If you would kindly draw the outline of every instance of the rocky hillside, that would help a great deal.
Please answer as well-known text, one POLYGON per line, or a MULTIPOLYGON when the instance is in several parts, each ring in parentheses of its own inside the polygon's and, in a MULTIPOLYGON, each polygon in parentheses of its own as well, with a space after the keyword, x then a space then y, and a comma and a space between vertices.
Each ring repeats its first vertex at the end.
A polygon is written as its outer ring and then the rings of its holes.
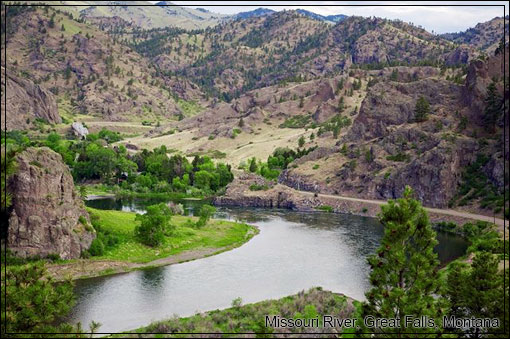
MULTIPOLYGON (((458 204, 462 206, 474 201, 481 202, 482 209, 491 205, 499 194, 502 200, 503 184, 503 122, 504 116, 502 106, 503 83, 501 78, 503 62, 508 66, 508 59, 503 61, 503 52, 485 60, 471 63, 464 86, 436 78, 433 73, 415 81, 403 81, 399 79, 385 79, 368 89, 360 109, 351 126, 334 147, 318 149, 295 162, 293 166, 281 174, 279 182, 299 189, 366 198, 386 199, 399 197, 405 185, 411 185, 425 205, 442 208, 458 204), (493 120, 488 120, 487 102, 489 94, 487 88, 495 80, 495 99, 499 108, 493 120), (426 121, 416 121, 416 102, 423 97, 430 105, 430 112, 426 121)), ((399 68, 400 74, 414 70, 399 68)))
POLYGON ((95 236, 95 232, 90 223, 88 214, 84 207, 82 199, 75 190, 73 179, 68 168, 62 160, 61 156, 48 148, 29 148, 16 156, 17 170, 16 174, 9 179, 8 187, 13 199, 12 210, 9 220, 9 227, 7 245, 10 250, 20 256, 40 256, 57 255, 63 259, 72 259, 79 258, 82 251, 87 250, 95 236))
POLYGON ((500 17, 493 18, 492 20, 478 24, 474 27, 463 32, 442 34, 444 35, 441 36, 458 44, 466 44, 485 51, 489 54, 493 54, 497 47, 498 47, 503 36, 503 32, 506 32, 508 42, 509 24, 508 15, 506 18, 500 17))
MULTIPOLYGON (((59 123, 58 114, 71 120, 75 115, 90 115, 99 117, 105 120, 118 120, 175 118, 183 113, 182 105, 192 101, 198 103, 202 97, 196 86, 186 79, 178 79, 162 75, 158 68, 127 46, 115 43, 109 35, 92 25, 79 22, 69 17, 66 13, 53 10, 51 7, 41 8, 25 8, 9 16, 9 31, 7 37, 7 66, 9 73, 8 87, 14 91, 12 95, 22 101, 24 93, 37 93, 31 101, 25 101, 25 106, 29 105, 22 116, 16 115, 23 106, 8 111, 11 128, 21 129, 27 126, 26 117, 33 121, 37 116, 51 123, 59 123), (40 109, 42 100, 44 109, 40 109)), ((13 100, 12 105, 18 105, 13 100)))
POLYGON ((37 119, 42 119, 52 124, 58 124, 62 122, 61 118, 58 111, 56 101, 54 94, 40 86, 27 79, 20 78, 12 75, 8 72, 4 77, 5 70, 2 66, 2 77, 1 81, 2 87, 2 96, 4 95, 3 91, 6 90, 6 109, 9 115, 5 122, 8 130, 15 129, 27 129, 34 126, 37 119), (8 82, 5 84, 5 79, 8 82))
POLYGON ((462 65, 473 59, 479 52, 470 46, 459 45, 404 22, 375 18, 349 17, 334 25, 313 19, 297 11, 282 11, 259 16, 253 16, 224 23, 203 32, 163 32, 149 33, 148 38, 133 47, 145 56, 150 57, 163 69, 167 69, 185 77, 193 77, 198 85, 212 96, 216 96, 228 101, 250 90, 297 79, 310 79, 333 76, 338 73, 352 68, 379 69, 389 65, 462 65))

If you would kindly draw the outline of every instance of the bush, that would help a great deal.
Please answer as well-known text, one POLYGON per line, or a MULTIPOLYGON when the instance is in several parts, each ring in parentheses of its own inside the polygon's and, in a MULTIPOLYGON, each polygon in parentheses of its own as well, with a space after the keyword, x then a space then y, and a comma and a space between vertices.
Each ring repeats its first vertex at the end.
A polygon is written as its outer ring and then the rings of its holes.
POLYGON ((265 185, 253 184, 249 186, 249 189, 252 191, 257 191, 264 190, 264 191, 269 189, 268 185, 264 184, 265 185))
POLYGON ((209 220, 214 214, 216 212, 216 208, 210 205, 205 204, 201 207, 198 214, 199 218, 195 225, 199 228, 205 226, 209 220))
POLYGON ((93 240, 89 249, 89 251, 90 255, 95 256, 99 256, 103 255, 105 250, 103 242, 98 238, 97 238, 93 240))

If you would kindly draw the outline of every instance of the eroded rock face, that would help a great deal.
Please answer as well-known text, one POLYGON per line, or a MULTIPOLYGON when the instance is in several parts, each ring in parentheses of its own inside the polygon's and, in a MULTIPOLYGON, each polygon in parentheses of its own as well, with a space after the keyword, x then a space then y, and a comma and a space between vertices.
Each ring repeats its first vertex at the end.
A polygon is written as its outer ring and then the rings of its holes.
POLYGON ((90 225, 89 216, 85 209, 82 201, 75 189, 72 177, 67 167, 62 160, 61 156, 47 147, 41 148, 29 148, 17 156, 16 160, 18 165, 17 172, 8 183, 13 199, 13 209, 9 219, 8 240, 8 248, 16 254, 23 257, 32 256, 38 256, 45 257, 51 254, 57 254, 64 259, 79 258, 82 251, 88 249, 96 233, 90 225))
MULTIPOLYGON (((62 123, 61 117, 58 112, 56 100, 52 93, 29 80, 20 78, 7 73, 6 77, 7 81, 6 87, 7 95, 6 101, 7 105, 6 110, 6 122, 8 130, 17 129, 24 129, 32 125, 36 118, 40 118, 52 124, 62 123)), ((4 77, 2 68, 2 88, 4 88, 4 77)))

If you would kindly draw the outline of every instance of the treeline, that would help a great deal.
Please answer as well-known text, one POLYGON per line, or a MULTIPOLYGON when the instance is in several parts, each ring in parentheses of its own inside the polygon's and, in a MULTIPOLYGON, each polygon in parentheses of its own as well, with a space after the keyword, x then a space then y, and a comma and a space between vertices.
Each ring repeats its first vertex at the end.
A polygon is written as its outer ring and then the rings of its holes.
POLYGON ((308 148, 299 148, 295 150, 288 148, 278 148, 268 157, 266 162, 259 161, 254 157, 250 159, 248 163, 242 163, 239 167, 253 173, 257 173, 267 179, 272 180, 278 178, 281 171, 287 169, 288 165, 295 160, 300 158, 316 149, 316 146, 308 148))
MULTIPOLYGON (((55 133, 49 134, 46 139, 36 142, 31 142, 22 132, 7 132, 5 142, 10 145, 8 149, 14 149, 18 152, 29 146, 47 146, 62 156, 63 160, 70 168, 76 182, 96 181, 108 185, 118 185, 122 189, 140 193, 156 192, 161 193, 177 192, 204 195, 212 194, 220 190, 233 180, 233 176, 230 165, 221 163, 215 164, 209 157, 196 155, 191 162, 185 157, 179 154, 171 155, 169 151, 164 145, 151 151, 145 149, 134 154, 130 154, 124 145, 111 145, 122 138, 119 134, 104 129, 96 134, 89 134, 86 140, 68 140, 55 133)), ((11 159, 15 154, 10 154, 11 159)))

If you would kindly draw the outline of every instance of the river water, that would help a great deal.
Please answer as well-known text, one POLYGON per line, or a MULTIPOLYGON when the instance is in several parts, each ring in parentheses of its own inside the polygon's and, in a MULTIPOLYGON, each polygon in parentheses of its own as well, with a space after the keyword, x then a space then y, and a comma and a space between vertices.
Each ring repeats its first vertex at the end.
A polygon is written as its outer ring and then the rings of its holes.
MULTIPOLYGON (((321 212, 307 213, 272 209, 219 208, 216 217, 250 223, 259 227, 261 233, 239 248, 206 258, 169 266, 132 272, 124 274, 81 280, 76 283, 77 303, 68 320, 87 326, 92 320, 101 322, 100 332, 116 332, 132 329, 176 315, 187 316, 197 312, 230 307, 232 300, 240 296, 245 304, 285 296, 316 286, 362 300, 369 286, 368 278, 369 268, 365 258, 375 251, 383 234, 383 227, 373 218, 321 212)), ((462 238, 439 232, 436 251, 443 263, 464 254, 467 244, 462 238)), ((94 200, 86 203, 91 207, 97 208, 142 211, 147 202, 135 201, 94 200)), ((200 202, 184 202, 186 210, 191 214, 200 202)))

